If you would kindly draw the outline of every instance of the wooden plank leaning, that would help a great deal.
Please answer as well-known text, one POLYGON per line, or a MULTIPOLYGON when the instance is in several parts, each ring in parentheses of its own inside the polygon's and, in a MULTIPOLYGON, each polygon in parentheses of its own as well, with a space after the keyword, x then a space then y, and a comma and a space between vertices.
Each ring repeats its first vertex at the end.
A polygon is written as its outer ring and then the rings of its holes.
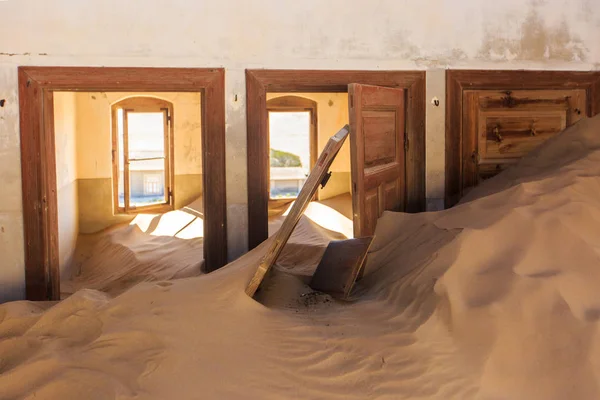
POLYGON ((349 133, 349 126, 345 125, 341 130, 331 137, 320 155, 315 166, 312 170, 307 179, 291 209, 278 232, 271 246, 263 257, 254 275, 246 287, 246 292, 249 296, 253 297, 266 275, 274 264, 290 237, 297 224, 316 192, 319 185, 327 179, 328 175, 328 170, 347 137, 349 133))

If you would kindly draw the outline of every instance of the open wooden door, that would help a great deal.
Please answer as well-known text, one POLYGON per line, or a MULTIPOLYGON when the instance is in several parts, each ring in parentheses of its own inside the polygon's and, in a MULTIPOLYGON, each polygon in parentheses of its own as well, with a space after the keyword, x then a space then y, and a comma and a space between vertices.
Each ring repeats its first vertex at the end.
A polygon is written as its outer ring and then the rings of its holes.
POLYGON ((405 102, 403 89, 365 85, 353 83, 348 86, 352 185, 354 236, 361 237, 373 235, 377 221, 385 210, 403 211, 405 206, 405 102))

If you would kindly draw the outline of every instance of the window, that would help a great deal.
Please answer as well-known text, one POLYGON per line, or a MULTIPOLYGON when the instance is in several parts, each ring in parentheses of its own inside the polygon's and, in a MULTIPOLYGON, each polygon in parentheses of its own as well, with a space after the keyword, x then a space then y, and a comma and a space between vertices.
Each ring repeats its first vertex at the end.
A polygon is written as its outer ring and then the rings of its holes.
POLYGON ((161 182, 160 175, 153 174, 151 175, 144 175, 144 195, 157 195, 161 194, 164 189, 164 185, 161 182))
POLYGON ((270 200, 282 200, 295 199, 299 193, 316 162, 317 152, 316 103, 308 99, 295 96, 284 96, 267 101, 268 110, 270 161, 269 175, 270 195, 270 200))
POLYGON ((113 130, 113 140, 112 153, 114 200, 116 212, 126 213, 131 212, 138 212, 151 209, 158 211, 173 209, 173 137, 172 104, 163 100, 147 97, 135 97, 126 99, 112 106, 113 130))

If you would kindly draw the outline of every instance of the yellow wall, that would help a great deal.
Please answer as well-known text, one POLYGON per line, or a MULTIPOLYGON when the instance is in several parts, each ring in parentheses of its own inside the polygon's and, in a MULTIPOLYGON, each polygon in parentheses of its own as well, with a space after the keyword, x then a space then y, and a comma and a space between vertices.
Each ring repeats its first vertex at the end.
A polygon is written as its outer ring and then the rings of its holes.
POLYGON ((69 275, 79 230, 76 149, 76 98, 74 93, 63 92, 54 94, 55 143, 56 153, 57 188, 59 233, 59 255, 61 276, 69 275))
POLYGON ((113 210, 111 105, 125 98, 137 95, 158 97, 173 103, 174 139, 175 208, 181 208, 198 198, 202 192, 201 107, 200 93, 149 93, 55 92, 56 148, 59 197, 60 240, 61 254, 66 264, 74 246, 78 233, 93 233, 115 224, 130 221, 135 215, 115 214, 113 210))
MULTIPOLYGON (((267 93, 267 100, 284 96, 297 96, 309 99, 317 102, 318 132, 318 152, 320 153, 324 148, 329 138, 339 131, 344 125, 349 123, 348 108, 348 93, 267 93)), ((319 199, 323 200, 337 195, 350 192, 351 185, 350 174, 351 170, 349 137, 342 147, 331 167, 332 175, 326 187, 319 190, 319 199)))
POLYGON ((172 102, 174 107, 173 118, 175 124, 174 129, 175 173, 180 175, 187 174, 202 174, 201 145, 201 102, 200 93, 136 93, 114 92, 108 93, 94 92, 76 93, 77 101, 77 127, 79 136, 77 144, 79 179, 112 178, 111 143, 111 113, 110 108, 112 104, 131 96, 146 96, 157 97, 172 102))

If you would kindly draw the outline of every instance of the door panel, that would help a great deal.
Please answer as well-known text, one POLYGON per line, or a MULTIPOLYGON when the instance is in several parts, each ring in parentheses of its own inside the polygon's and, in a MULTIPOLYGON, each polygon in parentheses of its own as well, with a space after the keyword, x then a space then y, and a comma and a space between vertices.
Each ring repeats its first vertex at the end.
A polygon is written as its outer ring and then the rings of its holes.
POLYGON ((396 137, 393 133, 396 128, 396 114, 392 111, 365 111, 363 114, 363 129, 365 137, 364 146, 365 159, 364 161, 365 167, 370 167, 392 163, 395 159, 396 149, 396 137))
POLYGON ((403 205, 401 202, 401 181, 397 180, 393 181, 389 182, 385 185, 384 197, 385 201, 383 207, 386 210, 403 210, 403 205))
POLYGON ((493 111, 479 112, 479 154, 482 159, 491 158, 517 158, 522 157, 549 138, 555 135, 566 128, 566 113, 562 110, 542 112, 534 110, 530 111, 493 111))
POLYGON ((404 150, 405 128, 405 109, 404 90, 400 89, 357 84, 349 84, 349 106, 352 185, 354 232, 355 237, 372 236, 378 219, 385 210, 403 211, 405 202, 405 155, 404 150))
POLYGON ((476 185, 483 180, 494 176, 516 162, 522 157, 550 138, 585 116, 586 99, 585 90, 581 89, 570 90, 528 90, 506 91, 484 90, 464 90, 463 95, 463 133, 462 156, 462 190, 476 185))

